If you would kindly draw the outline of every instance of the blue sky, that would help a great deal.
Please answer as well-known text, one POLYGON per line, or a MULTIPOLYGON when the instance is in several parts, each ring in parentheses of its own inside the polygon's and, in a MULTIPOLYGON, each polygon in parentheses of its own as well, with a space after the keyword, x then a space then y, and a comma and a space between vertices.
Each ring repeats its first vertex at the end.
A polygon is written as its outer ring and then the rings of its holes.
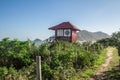
POLYGON ((56 25, 62 22, 69 21, 73 24, 75 25, 82 30, 87 30, 92 32, 101 31, 111 34, 114 32, 119 30, 120 26, 120 0, 0 0, 0 40, 6 37, 10 37, 10 39, 12 39, 16 38, 22 40, 27 40, 28 38, 32 40, 33 40, 36 38, 42 39, 43 40, 54 34, 54 31, 48 30, 49 27, 56 25))

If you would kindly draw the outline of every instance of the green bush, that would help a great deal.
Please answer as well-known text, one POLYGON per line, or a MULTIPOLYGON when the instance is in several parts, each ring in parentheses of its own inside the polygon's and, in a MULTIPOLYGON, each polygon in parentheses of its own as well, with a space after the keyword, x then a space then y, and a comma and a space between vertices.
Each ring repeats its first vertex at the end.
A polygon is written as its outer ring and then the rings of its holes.
POLYGON ((71 43, 63 41, 54 41, 50 43, 45 43, 37 47, 33 44, 30 43, 30 41, 8 40, 10 39, 6 38, 1 41, 0 42, 0 76, 2 80, 6 78, 12 79, 15 80, 18 78, 19 79, 30 79, 28 80, 36 79, 36 70, 35 66, 36 60, 36 56, 41 56, 42 64, 42 76, 44 80, 63 80, 70 79, 74 76, 76 76, 76 72, 79 70, 83 70, 85 69, 93 66, 100 53, 103 48, 101 44, 99 43, 93 43, 95 44, 87 43, 82 44, 78 43, 71 43))

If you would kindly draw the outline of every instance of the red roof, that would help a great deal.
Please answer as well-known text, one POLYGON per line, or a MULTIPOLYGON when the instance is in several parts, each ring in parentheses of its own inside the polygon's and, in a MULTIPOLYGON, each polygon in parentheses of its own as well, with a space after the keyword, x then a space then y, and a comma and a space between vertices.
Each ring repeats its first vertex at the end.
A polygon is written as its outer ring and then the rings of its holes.
POLYGON ((77 30, 79 31, 81 29, 79 29, 75 26, 69 22, 65 22, 61 23, 55 26, 48 28, 52 30, 63 29, 70 29, 78 31, 77 30))

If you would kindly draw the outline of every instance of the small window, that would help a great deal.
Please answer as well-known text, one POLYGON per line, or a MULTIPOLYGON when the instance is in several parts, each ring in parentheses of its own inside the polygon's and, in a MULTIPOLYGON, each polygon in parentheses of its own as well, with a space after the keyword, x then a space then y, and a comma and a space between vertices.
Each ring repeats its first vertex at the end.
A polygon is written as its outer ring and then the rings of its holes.
POLYGON ((57 29, 57 36, 63 36, 63 29, 59 29, 58 31, 57 29))

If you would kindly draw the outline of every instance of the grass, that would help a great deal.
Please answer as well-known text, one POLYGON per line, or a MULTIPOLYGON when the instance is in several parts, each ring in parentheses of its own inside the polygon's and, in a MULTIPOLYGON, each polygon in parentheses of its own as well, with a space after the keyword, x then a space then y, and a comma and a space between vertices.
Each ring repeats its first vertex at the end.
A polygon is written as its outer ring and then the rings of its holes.
POLYGON ((104 63, 105 60, 107 56, 106 55, 107 49, 103 49, 105 50, 101 51, 101 53, 97 59, 94 64, 91 68, 88 68, 84 70, 82 70, 78 72, 76 77, 72 78, 74 80, 89 80, 90 77, 95 74, 96 70, 98 70, 99 69, 101 64, 104 63))
MULTIPOLYGON (((107 54, 107 49, 112 48, 110 47, 107 48, 100 52, 103 52, 100 54, 98 59, 96 60, 94 65, 90 68, 88 68, 84 70, 79 71, 76 76, 71 79, 72 80, 89 80, 91 76, 94 76, 96 72, 96 71, 100 69, 100 65, 104 63, 107 57, 106 52, 107 54)), ((113 54, 112 57, 113 55, 112 61, 111 61, 109 66, 108 67, 108 71, 104 72, 105 73, 105 77, 104 80, 119 80, 120 78, 120 71, 118 67, 115 66, 119 66, 118 65, 120 58, 118 55, 118 52, 116 48, 114 48, 113 54)))
POLYGON ((107 53, 107 49, 103 49, 105 50, 101 51, 101 53, 98 58, 95 62, 93 66, 94 67, 89 68, 84 71, 84 74, 83 72, 81 77, 84 77, 84 79, 88 79, 97 72, 95 71, 99 69, 101 64, 104 63, 105 59, 107 58, 106 53, 107 53))
POLYGON ((118 50, 115 48, 114 47, 113 57, 111 62, 110 63, 109 68, 108 66, 109 70, 113 68, 114 67, 116 66, 114 65, 118 65, 120 57, 118 55, 118 50))
POLYGON ((120 78, 120 67, 118 67, 120 58, 119 58, 117 49, 115 48, 113 48, 114 51, 113 52, 112 59, 109 65, 108 66, 108 70, 99 75, 98 76, 97 74, 95 79, 106 80, 119 80, 120 78))
POLYGON ((105 76, 105 79, 108 80, 119 80, 120 78, 120 63, 119 65, 120 56, 118 56, 118 52, 116 48, 114 51, 112 60, 108 68, 109 68, 108 71, 104 72, 105 76))

